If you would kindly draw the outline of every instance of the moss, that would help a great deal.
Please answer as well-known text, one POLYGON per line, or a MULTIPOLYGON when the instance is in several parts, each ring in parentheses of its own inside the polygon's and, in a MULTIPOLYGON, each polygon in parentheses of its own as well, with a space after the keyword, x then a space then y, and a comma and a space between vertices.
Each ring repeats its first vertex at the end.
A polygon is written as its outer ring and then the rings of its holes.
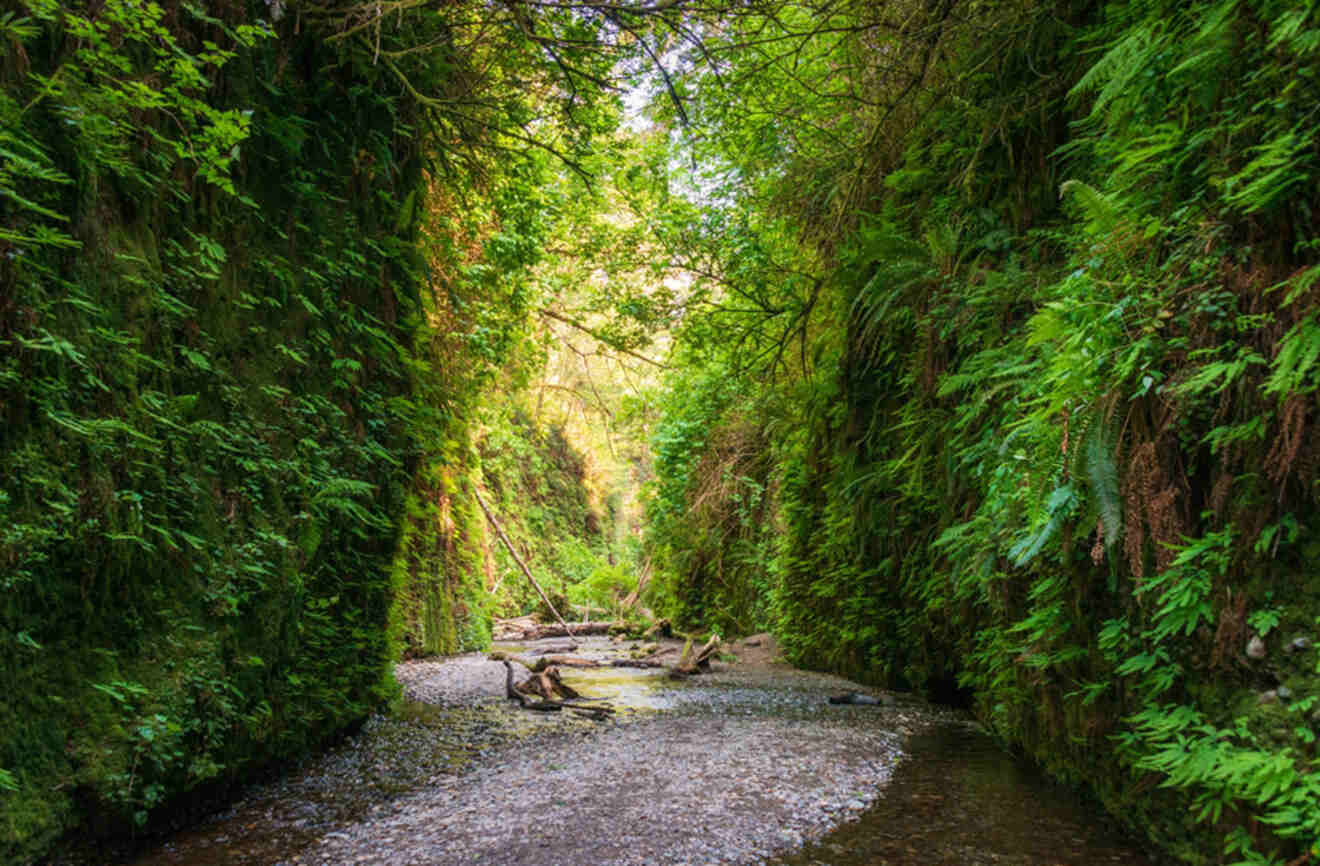
MULTIPOLYGON (((19 792, 0 795, 0 860, 27 863, 62 833, 81 826, 121 833, 139 826, 187 791, 311 749, 386 698, 391 561, 417 456, 404 404, 419 397, 406 348, 418 321, 406 315, 417 296, 412 228, 397 230, 377 213, 422 186, 411 106, 372 88, 372 73, 310 32, 239 48, 242 61, 206 67, 213 89, 188 87, 223 112, 241 92, 257 121, 240 150, 233 197, 210 189, 187 160, 167 165, 168 143, 145 152, 135 141, 178 134, 181 115, 84 99, 99 80, 92 69, 61 99, 90 119, 71 131, 55 99, 32 99, 35 78, 68 61, 38 14, 40 36, 24 45, 31 75, 0 69, 0 87, 33 109, 17 121, 38 162, 76 182, 52 187, 39 177, 13 180, 44 206, 65 213, 81 249, 33 246, 24 257, 0 257, 0 340, 7 346, 0 385, 0 690, 0 766, 14 776, 19 792), (368 179, 343 173, 364 147, 377 155, 379 172, 368 179), (132 140, 89 150, 92 131, 130 129, 132 140), (98 114, 131 109, 134 123, 97 126, 98 114), (288 148, 290 126, 316 138, 317 148, 288 148)), ((171 63, 220 31, 168 2, 169 34, 125 48, 121 75, 151 77, 150 57, 172 38, 171 63)), ((246 22, 246 5, 221 9, 226 33, 246 22)), ((94 4, 106 16, 137 9, 137 4, 94 4)), ((84 14, 85 4, 62 4, 61 14, 84 14)), ((86 50, 116 53, 121 46, 99 43, 86 50)))
MULTIPOLYGON (((488 502, 520 555, 561 613, 565 612, 571 587, 584 587, 598 570, 609 566, 615 528, 591 489, 584 457, 573 448, 560 428, 539 426, 528 414, 516 409, 486 428, 482 437, 475 443, 483 480, 489 492, 488 502)), ((548 618, 551 614, 492 531, 485 544, 490 562, 473 561, 473 587, 480 586, 487 564, 501 587, 499 597, 490 601, 506 613, 538 612, 548 618)), ((486 533, 484 516, 479 509, 468 512, 471 520, 486 533)), ((590 598, 598 608, 609 604, 609 598, 590 598)))

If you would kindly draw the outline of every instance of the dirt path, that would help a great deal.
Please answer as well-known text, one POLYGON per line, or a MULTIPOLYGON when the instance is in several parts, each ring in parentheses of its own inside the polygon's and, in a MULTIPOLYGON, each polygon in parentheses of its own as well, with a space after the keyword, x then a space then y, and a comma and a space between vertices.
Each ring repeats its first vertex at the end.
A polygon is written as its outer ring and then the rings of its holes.
MULTIPOLYGON (((373 719, 363 732, 329 754, 276 782, 253 791, 237 806, 204 827, 175 837, 135 863, 140 866, 164 864, 475 864, 531 866, 715 863, 751 864, 798 848, 859 813, 883 792, 908 737, 942 714, 921 704, 901 702, 894 707, 830 706, 827 695, 858 687, 836 677, 805 673, 774 662, 774 645, 740 646, 744 660, 676 684, 659 672, 609 669, 564 672, 566 680, 585 694, 609 695, 621 712, 606 722, 519 710, 504 698, 504 667, 480 655, 401 664, 396 672, 409 700, 399 718, 373 719)), ((576 654, 605 656, 628 648, 602 638, 581 640, 576 654)), ((537 643, 506 648, 535 654, 537 643)))

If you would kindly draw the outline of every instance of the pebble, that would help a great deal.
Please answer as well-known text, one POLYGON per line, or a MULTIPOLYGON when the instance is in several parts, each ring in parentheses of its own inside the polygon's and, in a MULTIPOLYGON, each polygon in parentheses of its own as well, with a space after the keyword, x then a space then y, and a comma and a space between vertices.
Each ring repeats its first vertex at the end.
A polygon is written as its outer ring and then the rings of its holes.
MULTIPOLYGON (((796 850, 865 812, 882 792, 901 759, 906 738, 952 713, 917 702, 891 707, 829 705, 827 695, 861 688, 841 678, 789 669, 716 665, 715 672, 672 684, 654 671, 611 671, 598 692, 614 692, 617 714, 601 723, 566 713, 529 713, 510 704, 504 696, 504 667, 479 653, 449 659, 402 662, 394 671, 408 701, 397 717, 374 716, 346 743, 274 783, 256 789, 222 819, 188 841, 195 853, 227 832, 247 862, 333 864, 535 866, 582 863, 604 866, 689 863, 754 864, 796 850)), ((609 651, 608 639, 584 639, 577 656, 609 651)), ((180 860, 147 858, 135 866, 160 866, 180 860)), ((536 647, 523 644, 513 651, 530 654, 536 647)))

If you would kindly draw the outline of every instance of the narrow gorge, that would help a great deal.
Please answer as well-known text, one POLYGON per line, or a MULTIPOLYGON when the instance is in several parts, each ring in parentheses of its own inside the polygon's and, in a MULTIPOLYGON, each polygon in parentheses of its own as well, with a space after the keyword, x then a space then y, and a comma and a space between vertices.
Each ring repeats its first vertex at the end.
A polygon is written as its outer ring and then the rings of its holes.
POLYGON ((13 0, 0 13, 0 860, 20 864, 197 863, 1085 863, 1300 864, 1320 862, 1320 540, 1320 241, 1318 237, 1320 10, 1301 0, 663 0, 222 0, 13 0), (590 712, 507 699, 504 661, 553 657, 562 683, 610 706, 590 712))

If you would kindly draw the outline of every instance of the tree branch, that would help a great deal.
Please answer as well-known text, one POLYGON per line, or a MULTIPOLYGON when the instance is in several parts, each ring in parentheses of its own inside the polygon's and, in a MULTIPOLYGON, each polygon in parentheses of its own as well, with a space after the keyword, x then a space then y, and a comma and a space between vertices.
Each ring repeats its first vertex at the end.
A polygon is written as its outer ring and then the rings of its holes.
POLYGON ((593 329, 581 323, 546 308, 541 308, 537 312, 541 315, 570 326, 588 335, 617 352, 624 354, 661 369, 669 369, 666 364, 653 360, 633 351, 615 344, 614 342, 593 329))

